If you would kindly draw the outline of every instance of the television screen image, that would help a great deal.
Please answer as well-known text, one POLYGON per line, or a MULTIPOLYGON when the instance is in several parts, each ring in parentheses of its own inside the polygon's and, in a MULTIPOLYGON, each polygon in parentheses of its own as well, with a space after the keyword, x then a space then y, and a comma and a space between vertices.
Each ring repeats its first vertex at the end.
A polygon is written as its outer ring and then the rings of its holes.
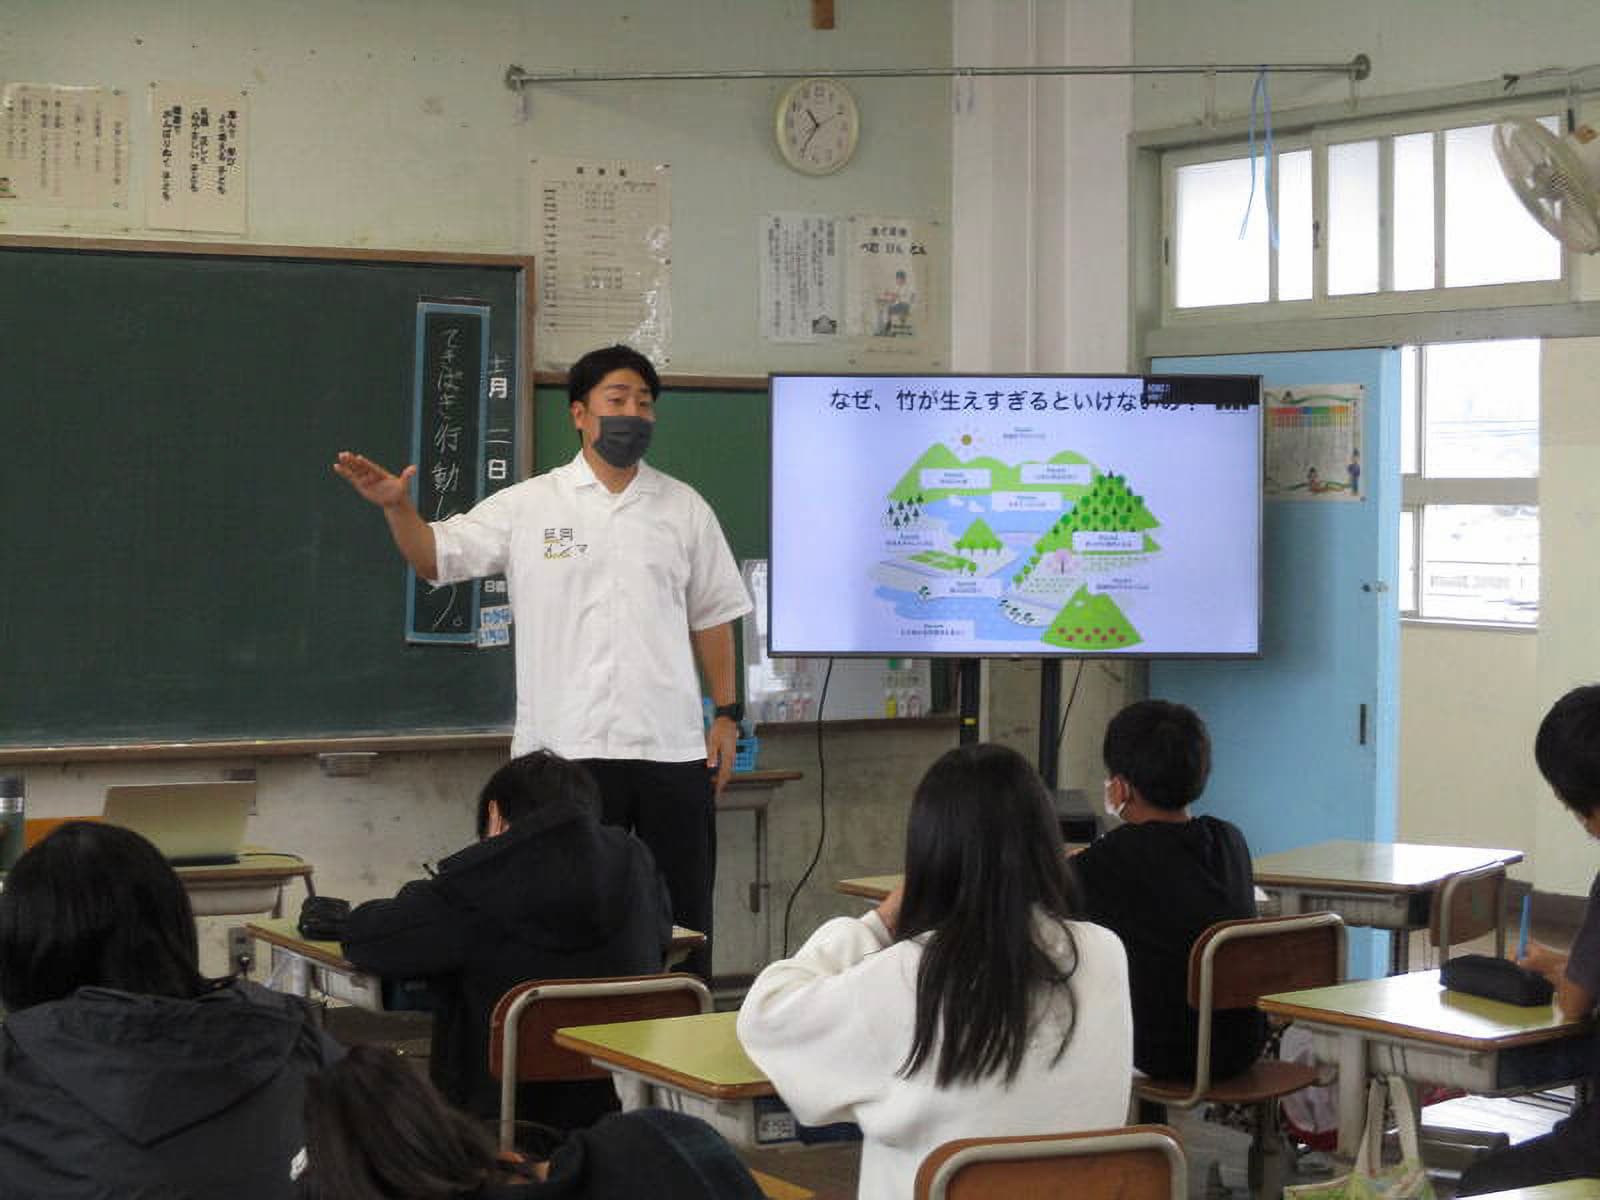
POLYGON ((969 656, 1246 657, 1260 653, 1262 430, 1258 376, 832 376, 784 374, 770 377, 772 455, 769 650, 773 655, 969 656))

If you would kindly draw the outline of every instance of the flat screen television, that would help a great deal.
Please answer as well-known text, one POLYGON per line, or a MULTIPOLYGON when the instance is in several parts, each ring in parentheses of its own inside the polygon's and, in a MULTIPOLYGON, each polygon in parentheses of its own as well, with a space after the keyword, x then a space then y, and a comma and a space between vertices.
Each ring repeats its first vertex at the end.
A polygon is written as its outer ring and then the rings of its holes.
POLYGON ((1257 376, 774 375, 770 377, 771 441, 769 653, 779 656, 1164 657, 1251 657, 1261 652, 1262 444, 1260 380, 1257 376))

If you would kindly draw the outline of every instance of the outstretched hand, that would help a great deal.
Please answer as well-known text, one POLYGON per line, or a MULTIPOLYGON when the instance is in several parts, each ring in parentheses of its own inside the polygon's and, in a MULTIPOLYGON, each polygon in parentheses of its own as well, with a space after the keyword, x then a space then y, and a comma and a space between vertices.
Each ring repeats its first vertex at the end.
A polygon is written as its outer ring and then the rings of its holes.
POLYGON ((348 482, 357 493, 370 502, 381 507, 389 507, 410 500, 409 484, 418 469, 410 464, 397 476, 382 466, 359 454, 348 451, 340 451, 332 468, 335 473, 348 482))

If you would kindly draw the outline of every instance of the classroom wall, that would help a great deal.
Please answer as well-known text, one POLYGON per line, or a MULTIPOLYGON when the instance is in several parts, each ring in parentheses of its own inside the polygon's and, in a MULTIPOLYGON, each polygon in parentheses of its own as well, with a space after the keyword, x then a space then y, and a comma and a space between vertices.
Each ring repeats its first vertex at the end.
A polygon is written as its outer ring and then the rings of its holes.
MULTIPOLYGON (((151 135, 144 90, 154 79, 247 89, 251 99, 250 240, 263 243, 518 252, 531 250, 528 160, 536 155, 624 157, 673 165, 672 372, 729 375, 844 367, 837 352, 762 344, 755 324, 758 218, 770 210, 915 216, 935 222, 935 334, 926 355, 895 358, 885 370, 946 362, 951 171, 948 82, 868 79, 852 85, 864 109, 858 156, 838 175, 810 180, 784 167, 772 143, 773 106, 787 81, 566 85, 531 92, 528 119, 501 80, 507 68, 729 68, 948 64, 951 59, 950 0, 876 0, 839 6, 837 30, 813 31, 810 0, 544 3, 504 0, 442 5, 414 0, 283 0, 273 3, 84 2, 0 5, 0 80, 123 87, 134 97, 132 211, 117 216, 0 207, 3 232, 172 237, 143 227, 143 160, 136 151, 151 135)), ((312 856, 321 890, 358 899, 387 893, 470 836, 472 800, 498 753, 382 754, 369 779, 326 780, 309 757, 25 768, 36 815, 98 812, 106 783, 217 778, 226 767, 257 768, 260 811, 249 836, 312 856)), ((950 730, 888 740, 874 731, 837 736, 838 771, 829 771, 830 842, 794 918, 803 928, 832 907, 833 880, 896 866, 906 798, 925 765, 954 738, 950 730)), ((723 874, 717 903, 729 953, 718 969, 748 967, 755 920, 742 910, 752 841, 748 813, 721 817, 723 874)), ((813 848, 801 809, 816 796, 809 778, 783 791, 773 817, 774 882, 797 879, 813 848)), ((220 966, 223 921, 208 923, 207 962, 220 966)), ((772 750, 777 764, 805 750, 772 750)))
MULTIPOLYGON (((1600 623, 1595 616, 1600 589, 1600 385, 1600 337, 1546 341, 1542 362, 1544 393, 1541 433, 1541 616, 1533 723, 1534 727, 1552 702, 1571 687, 1600 681, 1600 623)), ((1600 865, 1600 847, 1581 832, 1569 811, 1552 797, 1541 781, 1532 790, 1537 881, 1540 889, 1585 894, 1600 865)), ((1521 751, 1531 744, 1531 729, 1521 751)))
MULTIPOLYGON (((1515 872, 1545 891, 1584 892, 1593 874, 1595 850, 1572 832, 1571 819, 1549 800, 1530 762, 1531 735, 1548 703, 1573 681, 1600 677, 1600 642, 1593 630, 1595 478, 1600 461, 1600 438, 1592 427, 1594 350, 1582 341, 1546 343, 1541 483, 1542 535, 1541 626, 1536 635, 1408 626, 1402 630, 1399 823, 1402 837, 1525 849, 1530 860, 1515 872)), ((1306 0, 1134 0, 1133 41, 1142 62, 1344 61, 1363 51, 1373 58, 1373 74, 1356 88, 1362 98, 1454 87, 1552 66, 1581 66, 1596 58, 1586 47, 1600 46, 1600 7, 1585 0, 1538 0, 1509 7, 1494 0, 1356 0, 1333 6, 1306 0)), ((1201 77, 1140 78, 1133 90, 1134 125, 1142 131, 1200 123, 1207 87, 1201 77)), ((1338 78, 1274 76, 1270 92, 1274 110, 1346 102, 1351 85, 1338 78)), ((1222 119, 1249 114, 1250 75, 1217 78, 1216 109, 1222 119)), ((1591 271, 1580 294, 1594 291, 1591 271)))
MULTIPOLYGON (((773 110, 789 80, 548 85, 530 90, 527 120, 502 79, 512 62, 526 69, 672 69, 949 64, 949 0, 885 0, 842 6, 835 31, 811 30, 809 0, 696 0, 666 4, 611 0, 538 4, 506 0, 441 5, 420 0, 281 0, 274 2, 126 0, 118 3, 32 3, 0 7, 0 81, 114 85, 133 96, 135 144, 147 144, 151 125, 143 94, 151 80, 185 81, 250 91, 250 240, 269 243, 531 251, 528 160, 538 155, 619 157, 672 164, 672 371, 757 375, 778 368, 826 370, 844 365, 825 350, 760 343, 756 322, 758 220, 768 210, 919 216, 948 227, 950 193, 948 84, 942 80, 853 80, 864 118, 859 150, 847 169, 823 179, 806 178, 784 166, 773 144, 773 110)), ((132 221, 18 209, 5 227, 141 233, 143 164, 134 154, 132 221)), ((932 358, 945 358, 948 264, 942 243, 930 255, 938 297, 932 358)))
MULTIPOLYGON (((1133 369, 1128 359, 1127 135, 1131 127, 1131 84, 1127 77, 980 78, 957 85, 953 123, 953 231, 952 364, 957 371, 1121 372, 1133 369)), ((955 62, 972 67, 1130 62, 1133 0, 963 0, 954 10, 955 62)), ((1085 671, 1060 752, 1060 786, 1099 788, 1099 744, 1107 718, 1135 691, 1143 673, 1130 663, 1104 663, 1085 671)), ((985 664, 983 734, 1035 758, 1038 748, 1039 673, 1036 661, 995 661, 985 664)), ((1076 667, 1068 663, 1063 705, 1076 667)))

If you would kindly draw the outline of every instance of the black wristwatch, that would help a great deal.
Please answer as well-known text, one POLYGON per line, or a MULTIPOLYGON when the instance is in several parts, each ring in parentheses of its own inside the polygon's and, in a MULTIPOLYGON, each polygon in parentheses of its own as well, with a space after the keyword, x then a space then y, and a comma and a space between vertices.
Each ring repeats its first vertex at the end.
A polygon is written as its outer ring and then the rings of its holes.
POLYGON ((716 706, 713 712, 713 718, 727 718, 738 724, 744 719, 744 704, 738 701, 728 704, 716 706))

